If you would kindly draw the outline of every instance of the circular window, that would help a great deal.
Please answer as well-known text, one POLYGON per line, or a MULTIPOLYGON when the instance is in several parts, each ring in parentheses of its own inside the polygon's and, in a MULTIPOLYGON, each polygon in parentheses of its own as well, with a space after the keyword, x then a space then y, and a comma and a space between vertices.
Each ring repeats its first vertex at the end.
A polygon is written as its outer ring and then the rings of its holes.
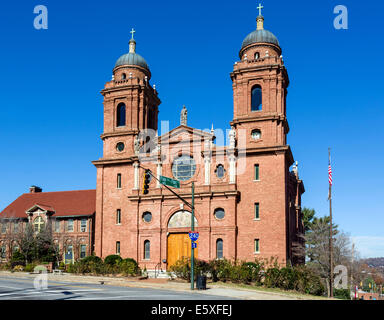
POLYGON ((172 167, 172 172, 174 177, 179 180, 184 181, 189 180, 194 174, 196 170, 196 165, 194 160, 191 156, 183 155, 178 158, 174 160, 172 167))
POLYGON ((220 220, 224 218, 225 214, 225 213, 224 209, 220 208, 216 208, 218 209, 215 209, 214 214, 215 217, 220 220))
POLYGON ((220 165, 217 166, 216 171, 216 176, 221 179, 222 178, 224 177, 225 169, 224 171, 224 166, 220 164, 220 165))
POLYGON ((152 214, 149 212, 144 212, 143 215, 143 220, 148 223, 151 222, 152 218, 152 214))
POLYGON ((120 142, 118 143, 117 143, 116 147, 117 151, 122 152, 124 149, 125 148, 124 143, 120 142))
POLYGON ((261 131, 257 129, 256 129, 252 131, 251 135, 254 140, 258 140, 261 139, 261 131))

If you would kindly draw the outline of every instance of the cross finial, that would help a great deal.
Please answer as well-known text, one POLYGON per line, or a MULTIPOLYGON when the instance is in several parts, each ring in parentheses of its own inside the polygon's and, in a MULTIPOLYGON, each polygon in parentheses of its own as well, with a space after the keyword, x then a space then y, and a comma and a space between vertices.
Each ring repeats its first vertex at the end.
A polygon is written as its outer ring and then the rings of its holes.
POLYGON ((133 27, 132 30, 130 32, 132 35, 132 39, 134 39, 134 33, 136 32, 133 27))
POLYGON ((259 11, 259 16, 261 16, 262 15, 261 10, 262 9, 264 8, 261 4, 260 2, 259 5, 257 8, 259 11))

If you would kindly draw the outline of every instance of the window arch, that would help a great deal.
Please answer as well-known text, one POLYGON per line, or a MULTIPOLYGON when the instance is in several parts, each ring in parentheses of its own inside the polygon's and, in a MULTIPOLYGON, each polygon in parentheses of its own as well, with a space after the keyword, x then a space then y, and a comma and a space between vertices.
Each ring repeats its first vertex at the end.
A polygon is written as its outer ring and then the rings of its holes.
POLYGON ((122 126, 125 126, 126 122, 126 108, 124 103, 120 103, 117 107, 117 125, 118 127, 122 126))
POLYGON ((221 239, 217 239, 216 244, 216 258, 218 259, 222 259, 223 257, 223 240, 221 239))
POLYGON ((257 85, 252 88, 251 97, 251 111, 258 111, 262 110, 262 90, 261 86, 257 85))
POLYGON ((150 242, 149 240, 145 240, 144 243, 144 259, 149 260, 150 258, 150 242))

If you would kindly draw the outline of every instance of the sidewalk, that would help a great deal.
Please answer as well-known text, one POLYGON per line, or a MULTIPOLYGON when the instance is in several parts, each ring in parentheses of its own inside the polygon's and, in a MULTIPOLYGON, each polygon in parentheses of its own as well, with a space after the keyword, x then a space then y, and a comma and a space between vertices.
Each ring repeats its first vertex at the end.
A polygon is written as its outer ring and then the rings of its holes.
MULTIPOLYGON (((48 276, 48 281, 55 282, 81 283, 96 284, 101 284, 115 286, 120 286, 159 289, 188 292, 191 294, 190 283, 179 282, 165 279, 152 279, 139 280, 136 278, 112 277, 102 276, 80 275, 74 275, 66 273, 62 274, 50 274, 48 276)), ((316 300, 320 299, 322 300, 325 298, 293 293, 283 293, 269 292, 255 289, 237 288, 230 287, 223 284, 207 283, 207 290, 196 290, 192 291, 201 294, 225 296, 226 297, 231 297, 235 299, 252 300, 316 300)), ((19 278, 29 278, 33 279, 37 275, 24 272, 18 272, 0 271, 0 277, 19 278)))

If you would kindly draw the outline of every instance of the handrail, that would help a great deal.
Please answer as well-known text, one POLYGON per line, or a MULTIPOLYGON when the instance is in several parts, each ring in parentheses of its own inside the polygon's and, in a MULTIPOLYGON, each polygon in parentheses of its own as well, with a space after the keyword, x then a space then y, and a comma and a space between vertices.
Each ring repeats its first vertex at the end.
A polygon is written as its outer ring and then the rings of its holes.
POLYGON ((157 267, 159 266, 160 269, 161 267, 161 262, 159 262, 155 267, 155 278, 157 278, 157 267))

